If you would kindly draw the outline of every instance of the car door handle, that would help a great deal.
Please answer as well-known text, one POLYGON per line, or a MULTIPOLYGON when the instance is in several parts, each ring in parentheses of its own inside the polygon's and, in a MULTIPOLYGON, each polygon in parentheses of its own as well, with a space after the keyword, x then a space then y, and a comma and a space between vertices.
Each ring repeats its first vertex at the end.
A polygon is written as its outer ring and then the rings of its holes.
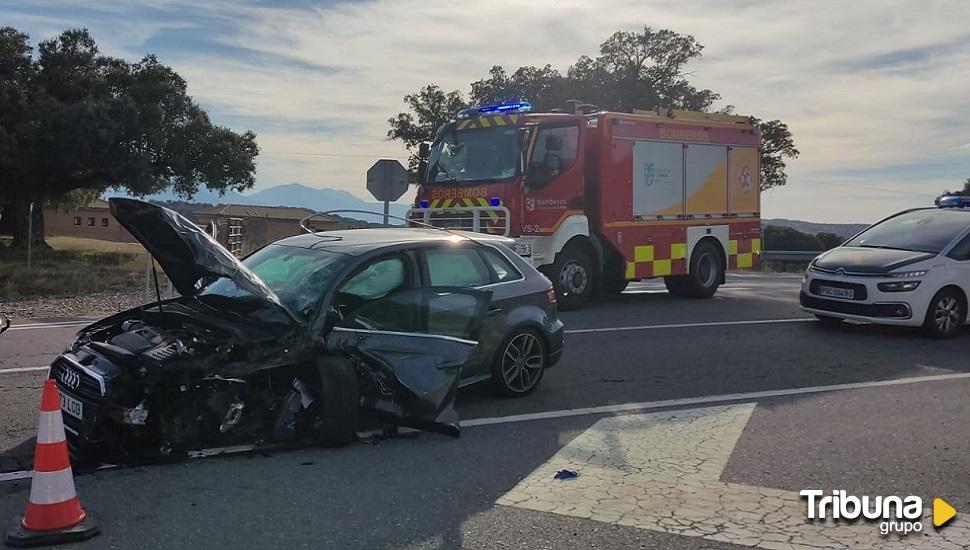
POLYGON ((493 317, 503 312, 502 308, 492 308, 488 310, 487 314, 489 317, 493 317))

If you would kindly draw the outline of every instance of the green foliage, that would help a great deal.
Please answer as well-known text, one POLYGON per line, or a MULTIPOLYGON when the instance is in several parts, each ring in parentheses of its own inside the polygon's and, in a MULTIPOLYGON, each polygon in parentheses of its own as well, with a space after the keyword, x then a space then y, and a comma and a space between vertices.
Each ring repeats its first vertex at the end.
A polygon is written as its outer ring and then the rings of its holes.
POLYGON ((793 251, 824 251, 843 244, 844 239, 835 234, 826 232, 820 232, 815 235, 804 233, 790 227, 785 226, 767 225, 763 229, 764 250, 793 251))
POLYGON ((956 191, 945 190, 942 196, 970 196, 970 178, 967 178, 963 183, 963 188, 956 191))
MULTIPOLYGON (((252 132, 239 133, 214 125, 187 93, 186 82, 177 73, 150 55, 135 63, 102 55, 87 30, 70 30, 40 44, 34 58, 26 35, 10 28, 0 29, 0 97, 5 105, 0 120, 0 200, 4 200, 4 213, 15 217, 14 244, 24 245, 28 203, 72 201, 64 196, 75 191, 99 193, 110 187, 123 188, 135 195, 151 194, 170 187, 177 193, 190 198, 201 186, 216 190, 246 190, 254 184, 255 158, 259 151, 252 132)), ((36 208, 35 221, 42 236, 41 209, 36 208)))
POLYGON ((439 127, 454 118, 456 112, 468 106, 459 91, 445 92, 437 85, 429 84, 416 93, 406 95, 404 101, 411 112, 403 112, 388 120, 390 127, 386 139, 402 141, 411 152, 410 167, 413 174, 419 160, 416 149, 421 142, 430 141, 439 127))
MULTIPOLYGON (((492 66, 487 77, 471 83, 470 102, 478 105, 520 99, 528 100, 538 112, 565 107, 568 100, 578 100, 604 110, 630 112, 635 109, 650 110, 682 109, 706 112, 721 96, 710 90, 696 88, 689 82, 685 67, 688 62, 701 56, 704 47, 692 36, 680 34, 670 30, 645 27, 642 32, 618 31, 602 43, 598 57, 581 56, 564 75, 550 66, 521 66, 510 74, 503 66, 492 66)), ((388 139, 402 141, 411 152, 412 169, 417 163, 416 149, 419 143, 432 140, 438 127, 453 118, 458 109, 465 106, 458 91, 446 95, 432 83, 416 93, 404 97, 410 112, 403 112, 391 119, 388 139), (445 98, 456 99, 450 105, 445 98)), ((785 159, 798 156, 790 130, 779 120, 760 122, 763 142, 761 188, 766 189, 786 184, 785 159)), ((734 107, 729 105, 719 112, 731 113, 734 107)))

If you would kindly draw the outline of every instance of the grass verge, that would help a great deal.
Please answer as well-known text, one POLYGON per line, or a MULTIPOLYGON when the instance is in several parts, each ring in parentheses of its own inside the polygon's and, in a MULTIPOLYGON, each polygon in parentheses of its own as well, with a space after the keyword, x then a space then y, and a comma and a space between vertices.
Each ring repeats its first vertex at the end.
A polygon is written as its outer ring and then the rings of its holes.
POLYGON ((145 249, 139 244, 113 242, 72 237, 49 237, 47 241, 51 249, 33 249, 30 269, 28 273, 26 251, 8 248, 10 238, 0 238, 0 302, 30 298, 64 296, 74 296, 107 291, 124 291, 141 288, 144 283, 145 261, 145 249))

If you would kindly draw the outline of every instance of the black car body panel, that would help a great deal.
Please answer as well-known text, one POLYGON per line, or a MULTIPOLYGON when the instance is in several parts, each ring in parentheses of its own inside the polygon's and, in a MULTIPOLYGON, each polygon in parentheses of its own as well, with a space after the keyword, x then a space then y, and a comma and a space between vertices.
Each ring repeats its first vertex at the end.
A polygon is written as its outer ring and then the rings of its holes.
POLYGON ((924 260, 932 258, 935 254, 917 251, 879 248, 853 247, 847 247, 843 246, 832 249, 818 257, 812 264, 814 268, 827 272, 834 272, 840 269, 849 274, 881 275, 924 260))
MULTIPOLYGON (((322 384, 327 372, 318 372, 318 357, 336 354, 353 361, 359 379, 361 403, 400 424, 457 435, 460 429, 454 403, 463 364, 478 342, 474 341, 490 304, 491 292, 471 289, 423 288, 407 292, 408 301, 397 304, 417 323, 402 330, 363 328, 333 315, 327 304, 333 293, 324 293, 316 313, 307 317, 287 311, 267 284, 181 215, 164 208, 131 199, 111 200, 113 210, 128 230, 150 250, 184 296, 118 313, 82 329, 70 347, 54 361, 50 374, 67 398, 80 403, 81 419, 65 413, 69 442, 76 455, 87 458, 95 455, 121 461, 178 452, 195 446, 265 439, 278 419, 282 398, 295 391, 312 403, 314 385, 322 384), (460 321, 452 336, 429 332, 429 302, 444 297, 465 299, 459 313, 438 306, 437 311, 460 321), (218 299, 201 292, 210 281, 227 278, 256 299, 218 299)), ((349 260, 336 264, 344 277, 369 255, 367 242, 345 252, 349 260)), ((326 238, 310 236, 307 247, 328 242, 326 238)))

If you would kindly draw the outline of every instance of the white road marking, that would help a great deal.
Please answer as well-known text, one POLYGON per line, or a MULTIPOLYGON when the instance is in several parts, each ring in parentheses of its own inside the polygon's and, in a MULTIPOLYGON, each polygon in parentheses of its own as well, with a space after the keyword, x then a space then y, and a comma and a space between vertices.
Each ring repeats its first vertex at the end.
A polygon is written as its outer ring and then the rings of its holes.
MULTIPOLYGON (((531 421, 605 414, 632 413, 654 409, 744 401, 753 402, 768 398, 847 390, 953 380, 970 379, 970 373, 955 373, 950 374, 823 386, 718 395, 647 402, 641 402, 572 409, 567 409, 498 417, 476 418, 460 421, 463 428, 531 421)), ((190 453, 190 458, 205 458, 222 454, 231 454, 254 450, 272 449, 272 447, 261 447, 254 445, 240 445, 231 447, 204 449, 190 453)), ((0 472, 0 483, 30 477, 31 471, 0 472)), ((114 469, 116 465, 104 465, 98 469, 114 469)))
POLYGON ((908 537, 881 536, 877 522, 807 521, 805 504, 797 492, 720 481, 721 475, 756 405, 744 404, 604 418, 576 438, 499 499, 496 504, 717 541, 771 549, 865 548, 874 549, 930 548, 961 548, 959 543, 970 539, 970 528, 956 525, 932 534, 932 510, 923 510, 925 536, 918 532, 908 537), (556 481, 553 476, 562 469, 577 470, 579 477, 566 481, 556 481))
POLYGON ((39 366, 35 367, 20 367, 16 368, 0 369, 0 375, 5 374, 9 374, 27 372, 40 371, 44 371, 49 370, 50 366, 39 366))
POLYGON ((727 394, 666 400, 631 403, 549 411, 497 417, 475 418, 461 421, 462 427, 471 427, 560 418, 605 414, 628 413, 663 408, 714 404, 743 401, 757 401, 770 398, 819 393, 930 382, 970 379, 970 373, 947 374, 893 379, 889 380, 806 387, 789 389, 727 394))
POLYGON ((815 317, 809 318, 797 318, 754 320, 724 321, 692 323, 646 325, 596 328, 572 329, 565 330, 565 334, 579 334, 613 332, 633 331, 663 329, 692 328, 728 326, 758 325, 767 324, 795 323, 816 321, 815 317))

